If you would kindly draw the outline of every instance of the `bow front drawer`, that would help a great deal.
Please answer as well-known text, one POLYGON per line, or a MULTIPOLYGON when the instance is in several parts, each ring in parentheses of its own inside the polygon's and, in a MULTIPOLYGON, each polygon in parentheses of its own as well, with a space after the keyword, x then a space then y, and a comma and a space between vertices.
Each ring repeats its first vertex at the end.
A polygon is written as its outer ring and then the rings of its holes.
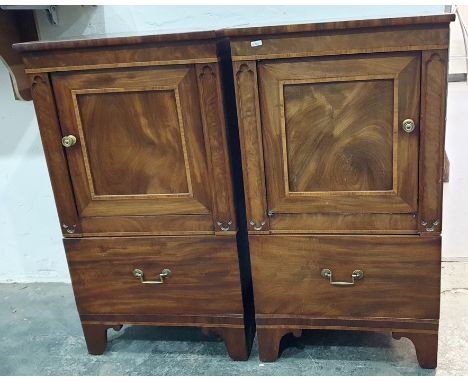
POLYGON ((259 235, 250 237, 250 249, 251 253, 257 317, 264 315, 284 315, 329 318, 343 318, 350 317, 359 318, 405 318, 430 319, 437 318, 439 313, 440 265, 440 237, 380 236, 299 236, 259 235))

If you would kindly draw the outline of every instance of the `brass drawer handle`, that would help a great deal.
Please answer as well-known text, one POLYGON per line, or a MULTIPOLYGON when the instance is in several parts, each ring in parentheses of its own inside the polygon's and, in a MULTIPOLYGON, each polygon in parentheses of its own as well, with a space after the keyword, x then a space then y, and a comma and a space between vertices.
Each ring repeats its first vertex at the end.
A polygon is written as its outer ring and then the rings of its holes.
POLYGON ((339 286, 352 286, 354 285, 356 280, 361 280, 364 276, 364 274, 362 270, 354 270, 351 276, 352 278, 352 282, 334 281, 332 279, 332 271, 329 269, 322 269, 321 272, 321 276, 326 279, 330 280, 330 285, 339 286))
POLYGON ((134 269, 133 272, 133 276, 140 279, 141 283, 148 284, 163 284, 166 278, 170 277, 172 273, 169 269, 163 269, 159 275, 160 279, 158 280, 149 280, 145 281, 144 278, 144 272, 140 269, 134 269))
POLYGON ((76 144, 77 140, 77 138, 73 135, 67 135, 69 136, 64 136, 61 141, 63 146, 67 148, 71 147, 76 144))

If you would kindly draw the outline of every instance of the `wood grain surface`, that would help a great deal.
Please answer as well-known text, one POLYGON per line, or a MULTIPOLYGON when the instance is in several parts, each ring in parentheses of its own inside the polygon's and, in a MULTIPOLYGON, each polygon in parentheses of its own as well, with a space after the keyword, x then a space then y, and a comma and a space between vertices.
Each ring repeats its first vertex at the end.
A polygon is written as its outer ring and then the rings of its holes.
POLYGON ((279 354, 279 350, 280 342, 283 336, 287 334, 292 333, 296 337, 300 337, 302 333, 302 329, 280 328, 258 328, 257 333, 259 348, 259 357, 260 361, 265 362, 273 362, 277 360, 279 354))
POLYGON ((218 32, 218 35, 233 37, 238 37, 262 35, 276 35, 310 32, 331 31, 338 31, 344 29, 351 29, 370 28, 370 31, 380 27, 403 26, 413 26, 431 24, 447 24, 455 20, 455 14, 440 14, 442 15, 419 16, 384 18, 372 19, 352 20, 334 21, 311 23, 252 27, 234 28, 227 28, 218 32))
POLYGON ((188 170, 186 144, 183 131, 183 126, 179 126, 179 119, 175 92, 171 90, 147 90, 119 92, 113 91, 76 95, 80 123, 87 148, 95 196, 112 195, 182 194, 187 194, 191 191, 190 174, 188 170))
POLYGON ((379 234, 418 234, 418 223, 417 214, 391 214, 381 213, 377 214, 359 213, 316 213, 312 214, 306 213, 276 213, 270 219, 271 233, 276 234, 315 233, 321 233, 325 234, 334 233, 346 234, 350 233, 379 234))
POLYGON ((41 138, 53 191, 62 233, 65 235, 78 235, 81 230, 78 214, 75 203, 74 194, 65 153, 61 144, 62 134, 59 120, 57 115, 56 102, 50 80, 48 74, 39 74, 30 77, 31 83, 31 92, 37 117, 41 138), (73 232, 67 232, 68 229, 73 232))
POLYGON ((337 82, 330 80, 326 82, 294 83, 284 84, 283 90, 287 154, 288 191, 293 192, 336 191, 384 191, 393 189, 393 109, 393 80, 375 79, 348 81, 344 80, 337 82))
POLYGON ((421 118, 420 179, 419 180, 420 195, 419 222, 419 229, 422 234, 439 234, 442 230, 442 209, 444 153, 447 88, 448 50, 427 51, 422 54, 422 85, 421 118))
POLYGON ((248 243, 236 242, 236 225, 232 187, 230 157, 242 159, 246 223, 243 211, 236 211, 248 229, 261 361, 276 360, 281 339, 287 332, 299 336, 302 328, 385 331, 413 340, 421 367, 436 367, 440 288, 440 235, 446 87, 450 15, 245 28, 188 34, 101 38, 16 45, 31 76, 32 91, 64 235, 85 237, 64 239, 74 291, 90 353, 99 354, 105 350, 107 329, 125 323, 137 325, 201 326, 219 333, 233 359, 247 359, 251 341, 244 324, 244 306, 251 307, 253 301, 242 301, 241 276, 245 293, 249 267, 244 265, 240 275, 237 245, 245 252, 248 243), (164 267, 173 271, 163 284, 144 284, 131 273, 142 268, 146 279, 157 279, 164 267), (347 286, 332 285, 320 272, 330 268, 333 281, 352 282, 351 272, 362 269, 364 277, 347 286), (226 41, 222 67, 231 69, 228 80, 221 81, 216 39, 226 41), (226 127, 236 130, 237 121, 241 152, 236 154, 236 138, 228 145, 226 127), (79 138, 76 145, 64 151, 60 138, 70 133, 79 138), (409 118, 415 122, 415 130, 409 134, 401 130, 402 121, 409 118), (232 109, 225 114, 223 99, 227 93, 232 109), (252 40, 262 40, 262 45, 252 46, 252 40))
POLYGON ((96 35, 89 38, 85 38, 51 41, 35 41, 15 44, 14 48, 18 51, 26 52, 27 51, 63 49, 69 49, 126 45, 144 44, 162 42, 205 40, 223 36, 249 36, 271 34, 277 34, 307 32, 360 28, 375 28, 385 26, 399 26, 425 24, 435 24, 439 23, 446 24, 455 20, 455 14, 443 14, 445 15, 420 16, 355 20, 324 22, 300 24, 240 28, 231 28, 221 29, 217 31, 180 31, 172 33, 149 34, 138 36, 96 35))
POLYGON ((440 268, 440 237, 435 237, 426 239, 413 236, 312 236, 304 235, 288 236, 273 235, 269 236, 253 236, 249 238, 256 309, 256 314, 301 315, 313 317, 344 318, 348 317, 375 318, 385 317, 423 319, 437 319, 439 314, 440 268), (364 274, 363 280, 356 280, 354 286, 340 287, 331 285, 329 281, 321 276, 322 269, 331 269, 333 281, 352 282, 351 273, 356 270, 362 270, 364 274))
POLYGON ((434 369, 437 367, 438 345, 438 334, 436 333, 431 334, 423 333, 393 332, 393 338, 397 339, 401 339, 402 337, 406 337, 412 341, 414 345, 416 352, 417 358, 419 363, 422 368, 430 369, 434 369))
POLYGON ((182 232, 188 228, 183 216, 194 223, 188 231, 217 232, 222 234, 236 231, 236 225, 227 139, 224 129, 224 104, 216 64, 208 67, 211 72, 204 77, 194 66, 190 65, 82 73, 63 73, 53 75, 55 92, 58 99, 63 135, 74 134, 78 139, 77 144, 66 151, 80 218, 86 219, 86 235, 119 232, 142 234, 155 233, 155 228, 162 234, 182 232), (142 216, 162 218, 151 220, 147 230, 137 222, 142 216), (116 220, 107 219, 105 228, 101 225, 102 218, 115 216, 116 220), (203 215, 209 215, 212 223, 207 227, 203 215), (167 215, 182 215, 169 223, 167 215), (168 223, 167 227, 162 226, 164 221, 168 223))
POLYGON ((261 119, 258 95, 257 81, 257 70, 254 62, 241 62, 233 64, 234 81, 235 85, 237 109, 239 134, 241 146, 242 164, 244 180, 244 187, 248 231, 268 231, 269 226, 267 214, 266 194, 263 155, 262 140, 261 119))
MULTIPOLYGON (((440 289, 440 243, 447 60, 450 16, 412 20, 413 24, 405 24, 411 19, 385 20, 378 22, 351 21, 343 23, 279 26, 226 30, 235 74, 244 64, 256 69, 260 109, 256 129, 261 131, 262 151, 252 156, 257 164, 264 164, 265 186, 246 190, 247 204, 266 196, 269 221, 269 232, 249 231, 249 238, 260 360, 276 361, 281 339, 285 334, 303 329, 392 331, 396 339, 405 336, 413 341, 421 368, 436 368, 440 289), (320 273, 325 268, 332 269, 332 280, 352 285, 332 285, 320 273), (402 129, 404 119, 413 119, 415 130, 409 134, 402 129), (364 279, 351 281, 354 270, 364 271, 364 279)), ((241 137, 250 134, 255 130, 246 128, 239 115, 241 137)), ((237 87, 237 99, 256 91, 237 87)), ((250 148, 240 139, 244 162, 250 148)))
POLYGON ((345 55, 391 52, 414 52, 437 49, 447 49, 449 42, 449 33, 448 24, 428 25, 401 26, 374 28, 370 28, 302 33, 295 33, 280 35, 246 36, 231 40, 232 60, 237 61, 311 57, 345 55), (261 38, 262 46, 251 46, 251 41, 261 38))
POLYGON ((418 129, 410 134, 403 132, 400 126, 404 119, 411 118, 418 124, 419 84, 419 54, 384 54, 349 57, 265 61, 259 64, 259 86, 262 115, 262 125, 268 205, 268 209, 276 214, 287 213, 405 213, 417 211, 418 153, 418 129))
POLYGON ((76 300, 80 314, 180 314, 184 315, 197 314, 241 314, 243 310, 236 242, 235 237, 195 236, 180 237, 117 238, 81 239, 65 239, 64 242, 76 300), (136 269, 142 269, 146 280, 159 280, 159 274, 164 269, 171 269, 172 275, 162 284, 143 284, 132 273, 136 269))
POLYGON ((219 66, 210 64, 200 64, 196 66, 200 103, 203 111, 202 115, 207 152, 208 164, 212 182, 213 216, 214 220, 213 222, 216 232, 221 233, 229 231, 235 231, 237 227, 234 204, 233 186, 229 149, 227 139, 227 132, 226 119, 224 109, 223 96, 223 92, 220 75, 219 66))
POLYGON ((122 45, 135 45, 152 44, 164 42, 188 42, 189 45, 198 40, 213 40, 216 36, 214 31, 206 30, 208 31, 180 31, 172 33, 147 33, 142 35, 116 34, 97 34, 83 38, 72 38, 52 41, 33 41, 14 44, 13 48, 18 51, 22 52, 35 51, 41 51, 63 49, 94 48, 103 47, 116 47, 122 45))

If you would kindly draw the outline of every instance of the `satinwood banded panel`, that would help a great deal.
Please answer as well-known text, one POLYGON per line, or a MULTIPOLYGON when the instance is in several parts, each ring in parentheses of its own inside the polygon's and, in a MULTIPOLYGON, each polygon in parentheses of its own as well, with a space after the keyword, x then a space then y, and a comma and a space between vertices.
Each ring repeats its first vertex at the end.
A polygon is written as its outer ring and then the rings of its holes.
POLYGON ((350 57, 285 60, 272 60, 259 63, 259 81, 262 117, 262 127, 265 162, 268 209, 275 214, 288 213, 411 213, 417 211, 418 153, 418 129, 409 134, 400 129, 403 119, 411 118, 419 125, 419 98, 420 54, 404 54, 374 55, 350 57))
POLYGON ((237 250, 235 237, 221 236, 201 236, 125 238, 102 238, 68 239, 64 240, 71 277, 80 315, 101 314, 163 315, 174 314, 190 315, 203 314, 242 314, 243 311, 237 250), (158 280, 163 269, 170 269, 171 275, 161 284, 145 284, 132 273, 136 269, 142 270, 144 281, 158 280))
POLYGON ((320 236, 306 235, 257 235, 249 238, 256 309, 256 315, 301 316, 314 318, 360 318, 439 319, 440 264, 440 237, 421 238, 416 236, 389 236, 347 235, 343 236, 325 235, 320 236), (356 270, 363 271, 363 279, 353 281, 355 285, 341 286, 330 285, 330 280, 321 276, 322 269, 331 269, 333 282, 352 282, 352 273, 356 270))

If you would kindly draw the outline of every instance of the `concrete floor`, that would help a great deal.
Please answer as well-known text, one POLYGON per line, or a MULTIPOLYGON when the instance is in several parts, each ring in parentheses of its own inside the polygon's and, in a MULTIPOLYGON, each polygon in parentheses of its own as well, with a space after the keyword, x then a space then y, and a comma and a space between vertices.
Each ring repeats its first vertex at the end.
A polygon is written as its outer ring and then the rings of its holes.
POLYGON ((182 328, 126 327, 119 332, 109 331, 108 351, 103 356, 92 356, 87 353, 70 285, 55 283, 29 284, 0 284, 0 375, 435 375, 468 375, 468 263, 452 262, 443 264, 440 334, 439 339, 439 366, 436 371, 419 369, 412 343, 408 339, 393 340, 389 333, 367 333, 336 331, 308 331, 300 338, 286 337, 282 344, 283 352, 277 363, 261 363, 258 359, 258 347, 255 341, 250 359, 246 362, 233 362, 227 356, 223 343, 213 338, 202 336, 200 329, 182 328))

